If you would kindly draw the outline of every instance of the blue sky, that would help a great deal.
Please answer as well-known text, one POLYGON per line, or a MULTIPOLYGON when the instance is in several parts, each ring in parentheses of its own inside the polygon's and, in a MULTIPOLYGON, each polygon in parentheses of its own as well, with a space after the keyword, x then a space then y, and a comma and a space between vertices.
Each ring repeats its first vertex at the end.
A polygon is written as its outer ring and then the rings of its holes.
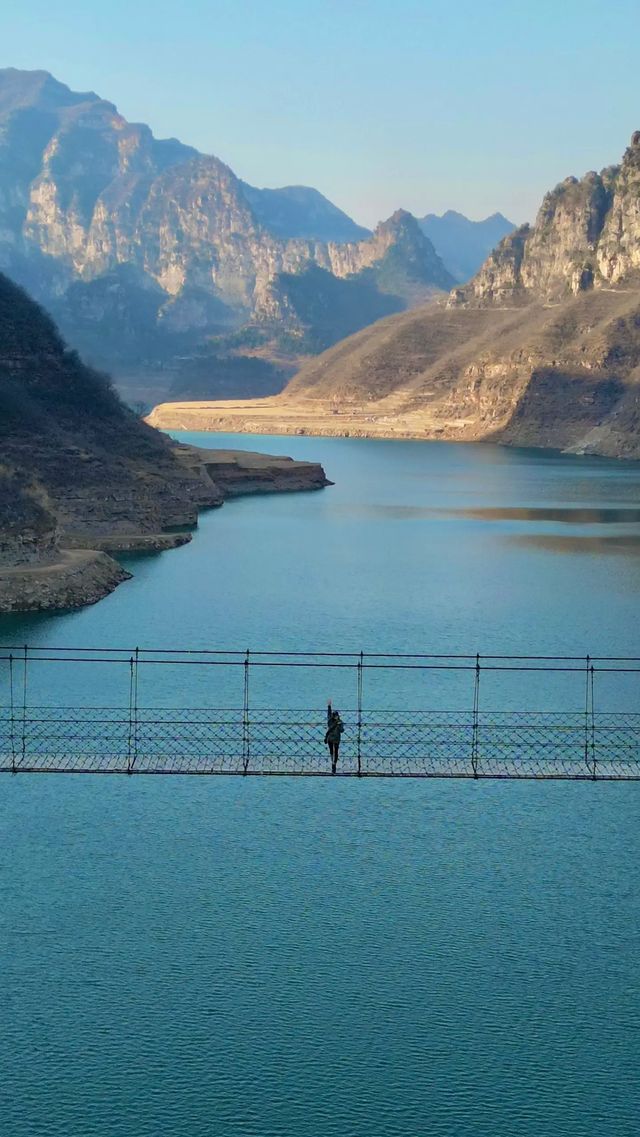
POLYGON ((158 136, 175 136, 226 161, 238 175, 257 185, 313 184, 363 224, 371 225, 401 205, 420 215, 453 207, 476 219, 498 209, 517 221, 532 219, 544 191, 566 175, 617 162, 633 130, 640 127, 640 81, 637 61, 640 26, 639 0, 541 0, 537 2, 397 0, 182 0, 8 0, 0 14, 0 66, 48 69, 74 89, 93 89, 116 104, 127 119, 147 122, 158 136))

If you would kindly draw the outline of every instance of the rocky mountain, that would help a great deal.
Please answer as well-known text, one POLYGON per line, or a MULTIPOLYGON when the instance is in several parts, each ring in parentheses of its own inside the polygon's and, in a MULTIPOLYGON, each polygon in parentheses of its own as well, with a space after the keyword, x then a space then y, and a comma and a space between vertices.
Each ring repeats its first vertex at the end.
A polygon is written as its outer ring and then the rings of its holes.
MULTIPOLYGON (((249 188, 217 157, 202 154, 174 139, 156 140, 147 125, 128 123, 113 105, 91 92, 75 93, 45 72, 0 71, 0 267, 48 306, 70 341, 100 365, 112 365, 120 375, 133 371, 181 370, 185 360, 206 358, 215 379, 216 362, 238 354, 255 354, 273 361, 283 354, 296 358, 316 339, 323 346, 379 317, 380 313, 421 300, 454 282, 415 221, 401 211, 369 236, 313 189, 298 186, 272 191, 249 188), (336 280, 365 283, 350 310, 357 323, 331 329, 326 318, 316 338, 305 288, 303 310, 298 313, 288 277, 307 272, 315 266, 336 280), (248 352, 237 332, 248 329, 257 344, 248 352)), ((275 381, 281 386, 286 373, 282 370, 275 381)))
MULTIPOLYGON (((453 291, 448 301, 390 317, 350 337, 303 366, 282 395, 259 403, 203 407, 182 420, 192 428, 215 423, 216 428, 476 440, 482 439, 640 458, 640 132, 636 133, 620 165, 564 181, 544 199, 535 224, 505 237, 470 283, 453 291)), ((151 421, 168 426, 174 412, 169 404, 155 412, 151 421)))
MULTIPOLYGON (((183 527, 196 525, 199 508, 221 505, 225 495, 224 480, 210 474, 220 466, 220 458, 175 446, 163 435, 141 422, 120 400, 106 376, 85 366, 75 352, 67 349, 51 319, 22 290, 0 274, 0 612, 16 609, 77 606, 100 598, 129 576, 107 553, 122 550, 161 550, 190 540, 183 527)), ((326 483, 320 467, 310 467, 304 473, 305 489, 326 483)), ((287 486, 269 484, 269 488, 300 488, 300 469, 283 473, 287 486)), ((232 470, 232 489, 238 486, 238 471, 232 470)), ((259 481, 253 471, 247 485, 259 481)))
POLYGON ((498 212, 481 221, 472 221, 458 212, 449 210, 440 216, 431 213, 419 220, 421 228, 431 241, 436 251, 452 275, 460 282, 466 282, 478 271, 487 257, 503 238, 517 227, 498 212))
POLYGON ((619 284, 640 269, 640 132, 635 132, 621 165, 587 173, 582 179, 568 177, 544 198, 534 226, 522 226, 503 242, 488 259, 476 277, 456 295, 456 302, 482 304, 527 304, 533 299, 556 303, 578 293, 619 284))
POLYGON ((298 337, 298 342, 305 354, 314 354, 377 319, 418 303, 436 290, 450 288, 452 279, 412 215, 399 209, 389 220, 380 224, 369 238, 355 245, 349 244, 336 249, 331 263, 311 263, 294 273, 279 272, 270 283, 258 306, 256 318, 272 337, 282 339, 282 329, 298 337))

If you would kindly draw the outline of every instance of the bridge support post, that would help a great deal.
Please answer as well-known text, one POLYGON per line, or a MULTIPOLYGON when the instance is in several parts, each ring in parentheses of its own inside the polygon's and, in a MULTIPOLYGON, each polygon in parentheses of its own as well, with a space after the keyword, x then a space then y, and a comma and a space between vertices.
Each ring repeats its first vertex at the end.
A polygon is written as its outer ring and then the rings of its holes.
POLYGON ((250 755, 250 735, 249 702, 250 688, 249 683, 250 651, 247 649, 244 662, 244 689, 243 702, 242 747, 243 774, 247 774, 249 765, 250 755))
POLYGON ((593 779, 597 779, 597 766, 595 732, 594 672, 594 668, 591 658, 588 654, 586 660, 585 685, 585 724, 584 755, 585 763, 593 779))
POLYGON ((362 721, 363 689, 363 653, 361 650, 357 666, 357 765, 357 770, 358 776, 361 776, 362 769, 361 767, 362 721))
POLYGON ((21 748, 21 762, 24 767, 26 756, 26 739, 27 717, 27 690, 28 668, 28 646, 24 645, 23 673, 23 688, 22 711, 22 725, 21 748))
POLYGON ((9 673, 10 695, 10 735, 11 757, 11 767, 12 773, 16 774, 16 753, 15 730, 15 704, 14 681, 14 671, 13 667, 14 659, 13 655, 9 653, 9 673))
POLYGON ((139 647, 136 647, 134 655, 130 656, 129 665, 129 726, 127 760, 127 774, 132 774, 137 760, 138 744, 138 681, 139 647))
POLYGON ((478 779, 479 738, 479 704, 480 682, 480 657, 477 652, 476 657, 474 680, 474 688, 473 711, 472 734, 471 761, 474 779, 478 779))

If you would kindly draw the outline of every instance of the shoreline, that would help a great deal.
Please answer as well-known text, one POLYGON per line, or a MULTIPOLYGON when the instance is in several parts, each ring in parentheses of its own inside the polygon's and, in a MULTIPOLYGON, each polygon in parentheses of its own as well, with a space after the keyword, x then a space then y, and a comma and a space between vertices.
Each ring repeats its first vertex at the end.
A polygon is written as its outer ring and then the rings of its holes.
POLYGON ((264 399, 219 402, 207 401, 159 403, 146 418, 148 424, 164 431, 173 431, 291 437, 313 437, 484 444, 535 449, 548 452, 608 458, 618 461, 640 461, 640 447, 629 447, 628 441, 608 426, 596 426, 571 441, 547 435, 539 429, 522 428, 517 432, 506 424, 494 423, 490 429, 484 428, 469 418, 429 419, 424 410, 403 411, 391 404, 367 411, 337 409, 327 400, 301 400, 283 403, 280 395, 264 399))
MULTIPOLYGON (((189 543, 193 537, 193 532, 183 530, 152 533, 140 531, 118 531, 115 527, 113 532, 99 533, 80 530, 61 536, 58 546, 42 559, 0 565, 0 617, 25 612, 67 611, 97 603, 134 575, 118 563, 118 554, 149 554, 171 550, 189 543)), ((318 463, 295 460, 286 456, 220 449, 203 449, 177 442, 176 451, 184 467, 201 476, 210 486, 209 500, 199 506, 195 519, 185 519, 185 524, 196 532, 199 512, 220 507, 227 501, 244 496, 317 491, 333 484, 326 476, 323 467, 318 463)))

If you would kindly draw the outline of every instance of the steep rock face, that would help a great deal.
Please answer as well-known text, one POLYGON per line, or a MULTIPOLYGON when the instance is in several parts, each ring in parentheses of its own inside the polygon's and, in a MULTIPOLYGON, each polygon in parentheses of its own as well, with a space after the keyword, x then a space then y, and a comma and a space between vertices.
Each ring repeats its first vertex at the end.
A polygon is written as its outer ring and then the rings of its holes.
POLYGON ((454 294, 453 303, 527 303, 534 298, 556 303, 573 294, 618 283, 640 268, 640 132, 636 132, 620 166, 608 167, 599 173, 589 172, 580 180, 570 176, 545 196, 533 227, 524 226, 505 239, 491 255, 474 280, 454 294))
POLYGON ((451 288, 454 280, 414 217, 405 210, 397 210, 391 217, 377 226, 371 237, 358 243, 341 245, 329 244, 326 251, 317 248, 314 260, 337 276, 343 278, 359 274, 370 268, 375 268, 377 280, 382 291, 409 297, 411 293, 410 284, 417 286, 420 300, 427 293, 451 288))
POLYGON ((597 248, 597 269, 602 278, 611 283, 616 283, 640 267, 640 132, 635 132, 618 173, 612 180, 612 191, 611 203, 606 216, 597 248))
MULTIPOLYGON (((225 337, 245 324, 264 323, 266 313, 279 321, 278 332, 298 331, 302 316, 274 306, 273 285, 281 274, 296 274, 315 264, 341 280, 375 268, 371 286, 381 293, 396 291, 400 308, 423 299, 432 291, 450 287, 453 282, 431 245, 409 214, 397 213, 371 236, 315 191, 302 186, 270 191, 252 189, 216 157, 203 155, 173 139, 156 140, 146 125, 128 123, 112 104, 93 94, 72 92, 44 72, 0 71, 0 266, 52 310, 67 336, 103 365, 151 367, 190 355, 211 336, 225 337)), ((378 316, 380 303, 361 308, 361 326, 378 316)))
POLYGON ((282 271, 270 279, 260 294, 256 309, 256 318, 275 333, 280 326, 297 338, 301 354, 314 354, 363 327, 385 316, 424 301, 442 289, 451 287, 453 280, 411 214, 399 209, 388 221, 379 225, 369 239, 355 244, 329 244, 325 250, 316 250, 316 258, 294 272, 282 271))

